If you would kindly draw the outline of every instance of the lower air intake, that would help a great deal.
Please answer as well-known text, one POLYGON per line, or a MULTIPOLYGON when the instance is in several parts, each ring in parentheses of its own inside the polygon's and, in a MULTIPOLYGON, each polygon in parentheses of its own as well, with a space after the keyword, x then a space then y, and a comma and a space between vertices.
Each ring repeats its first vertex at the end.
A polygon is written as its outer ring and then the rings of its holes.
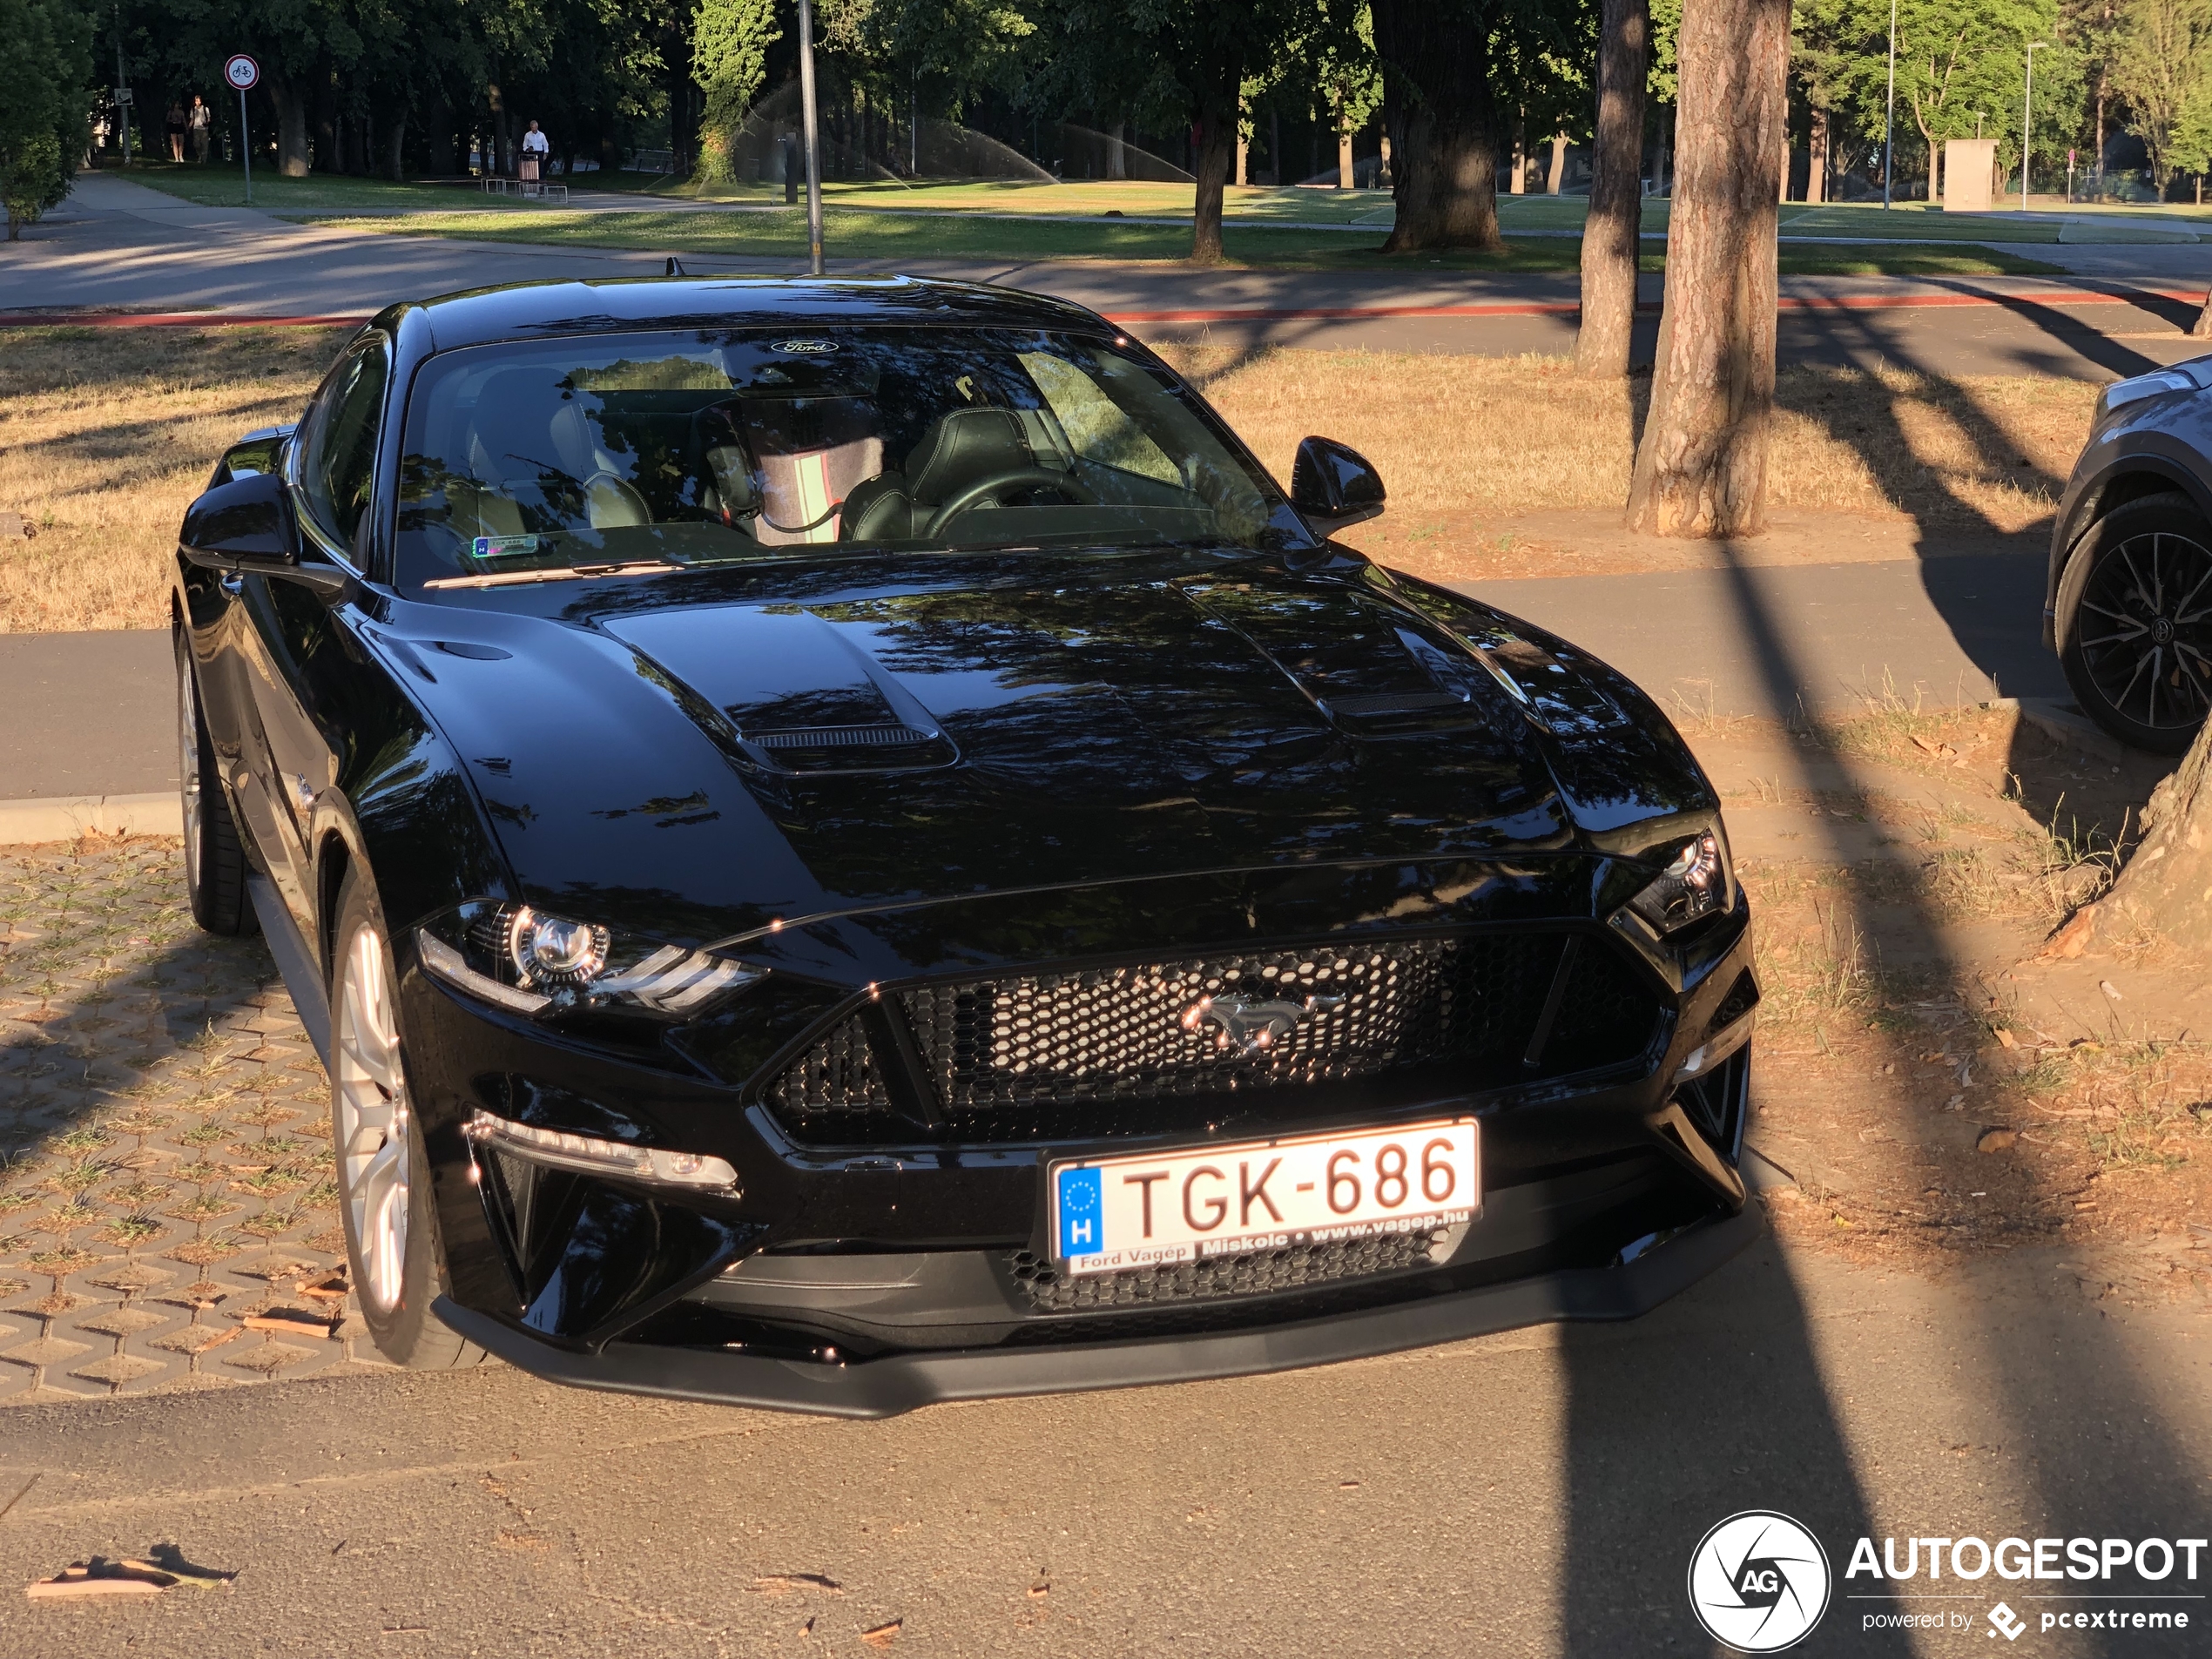
POLYGON ((1009 1260, 1013 1274, 1039 1310, 1055 1312, 1157 1305, 1227 1297, 1265 1294, 1432 1265, 1448 1233, 1441 1231, 1291 1246, 1096 1275, 1066 1276, 1028 1251, 1015 1252, 1009 1260))

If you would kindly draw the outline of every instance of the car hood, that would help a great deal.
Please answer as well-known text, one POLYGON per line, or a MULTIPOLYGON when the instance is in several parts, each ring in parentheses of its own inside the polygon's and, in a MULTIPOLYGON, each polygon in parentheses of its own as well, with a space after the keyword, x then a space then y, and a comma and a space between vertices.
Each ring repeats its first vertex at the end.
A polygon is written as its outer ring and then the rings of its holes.
POLYGON ((686 941, 733 938, 779 925, 940 900, 1298 865, 1480 859, 1585 842, 1588 835, 1710 801, 1702 779, 1663 718, 1608 671, 1480 606, 1343 557, 1305 573, 1272 564, 1103 557, 1054 561, 1035 556, 880 564, 808 584, 690 577, 563 594, 550 614, 405 604, 381 632, 464 762, 525 900, 686 941))

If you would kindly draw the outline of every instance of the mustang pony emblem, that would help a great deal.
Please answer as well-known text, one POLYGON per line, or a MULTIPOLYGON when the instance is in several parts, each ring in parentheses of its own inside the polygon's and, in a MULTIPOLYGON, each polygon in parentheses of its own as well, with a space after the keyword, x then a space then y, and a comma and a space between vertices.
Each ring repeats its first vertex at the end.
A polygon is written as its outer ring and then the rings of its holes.
POLYGON ((1267 1000, 1232 994, 1202 997, 1184 1010, 1178 1023, 1186 1030, 1195 1033, 1210 1025, 1216 1028, 1215 1044, 1220 1049, 1234 1049, 1246 1058, 1267 1052, 1311 1015, 1339 1007, 1345 999, 1342 996, 1308 995, 1302 1002, 1282 999, 1267 1000))

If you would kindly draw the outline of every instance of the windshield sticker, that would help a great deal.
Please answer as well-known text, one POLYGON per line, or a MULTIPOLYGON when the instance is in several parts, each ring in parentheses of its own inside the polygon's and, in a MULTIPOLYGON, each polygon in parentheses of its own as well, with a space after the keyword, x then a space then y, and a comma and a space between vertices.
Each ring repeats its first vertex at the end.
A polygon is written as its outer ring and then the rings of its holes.
POLYGON ((482 536, 475 538, 472 550, 473 557, 480 561, 494 561, 534 556, 541 550, 541 537, 535 534, 482 536))

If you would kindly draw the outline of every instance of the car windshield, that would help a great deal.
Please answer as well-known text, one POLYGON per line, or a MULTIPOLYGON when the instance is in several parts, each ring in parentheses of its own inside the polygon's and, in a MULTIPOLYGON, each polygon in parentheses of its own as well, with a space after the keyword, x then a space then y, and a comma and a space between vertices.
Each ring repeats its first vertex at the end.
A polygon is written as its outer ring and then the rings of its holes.
POLYGON ((397 576, 402 588, 477 588, 536 579, 583 566, 712 564, 787 556, 800 544, 929 550, 1066 546, 1190 544, 1269 550, 1311 545, 1312 536, 1266 475, 1244 460, 1196 395, 1136 354, 1090 338, 1005 329, 784 329, 638 334, 455 349, 429 359, 413 387, 400 470, 397 576))

